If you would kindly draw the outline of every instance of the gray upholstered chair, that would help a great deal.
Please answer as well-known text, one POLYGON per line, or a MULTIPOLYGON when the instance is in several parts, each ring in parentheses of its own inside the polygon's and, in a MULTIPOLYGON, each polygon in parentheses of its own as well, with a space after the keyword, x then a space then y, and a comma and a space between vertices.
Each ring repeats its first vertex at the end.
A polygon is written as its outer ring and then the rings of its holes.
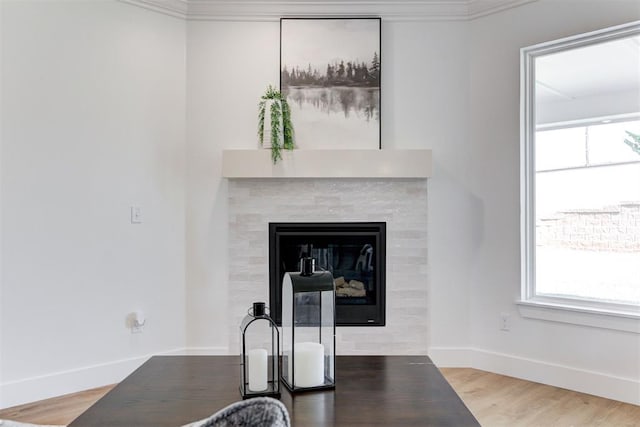
POLYGON ((258 397, 236 402, 224 408, 205 419, 183 426, 184 427, 290 427, 290 422, 289 415, 285 406, 279 401, 275 399, 267 397, 258 397))

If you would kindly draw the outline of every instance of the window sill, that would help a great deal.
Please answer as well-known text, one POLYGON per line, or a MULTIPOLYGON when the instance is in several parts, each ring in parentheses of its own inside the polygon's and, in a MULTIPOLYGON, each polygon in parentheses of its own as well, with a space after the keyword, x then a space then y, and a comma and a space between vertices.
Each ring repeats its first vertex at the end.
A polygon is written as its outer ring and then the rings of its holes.
POLYGON ((530 300, 521 300, 516 302, 521 316, 528 318, 579 325, 600 328, 616 330, 640 334, 640 311, 617 311, 598 308, 593 308, 573 305, 564 303, 530 300))

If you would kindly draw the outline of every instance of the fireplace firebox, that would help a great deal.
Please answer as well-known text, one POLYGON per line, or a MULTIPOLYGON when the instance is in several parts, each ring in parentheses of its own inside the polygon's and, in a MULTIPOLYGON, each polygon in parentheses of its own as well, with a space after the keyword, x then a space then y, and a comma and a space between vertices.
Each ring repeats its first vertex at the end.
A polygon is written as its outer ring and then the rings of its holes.
POLYGON ((344 222, 342 223, 269 223, 269 261, 270 281, 269 288, 271 316, 280 327, 281 322, 282 298, 281 294, 282 280, 286 272, 300 272, 299 260, 304 257, 311 257, 315 259, 316 270, 327 270, 333 274, 336 290, 336 326, 385 326, 385 290, 386 222, 344 222))

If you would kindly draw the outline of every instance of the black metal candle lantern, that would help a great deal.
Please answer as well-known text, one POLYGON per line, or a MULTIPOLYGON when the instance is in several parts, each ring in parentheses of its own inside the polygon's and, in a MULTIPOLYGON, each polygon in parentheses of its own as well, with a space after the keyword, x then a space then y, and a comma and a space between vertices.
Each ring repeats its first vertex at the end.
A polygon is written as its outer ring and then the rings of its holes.
POLYGON ((241 323, 240 327, 242 348, 241 355, 241 381, 240 392, 243 399, 261 396, 280 397, 279 371, 280 371, 279 353, 280 345, 278 328, 275 323, 266 312, 264 302, 255 302, 241 323))
POLYGON ((313 258, 302 258, 301 263, 301 271, 284 274, 282 289, 282 316, 283 350, 281 378, 285 386, 292 392, 335 388, 335 288, 332 274, 327 271, 315 272, 313 258))

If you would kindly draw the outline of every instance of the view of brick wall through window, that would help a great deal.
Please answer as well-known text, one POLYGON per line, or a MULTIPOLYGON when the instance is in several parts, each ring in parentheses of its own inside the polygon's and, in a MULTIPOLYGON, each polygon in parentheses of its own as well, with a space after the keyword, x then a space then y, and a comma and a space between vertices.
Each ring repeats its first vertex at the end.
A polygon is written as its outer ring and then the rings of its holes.
POLYGON ((580 304, 586 301, 590 304, 612 303, 625 308, 640 304, 640 184, 640 154, 633 146, 634 135, 640 135, 640 119, 610 120, 603 118, 591 118, 583 123, 562 123, 536 131, 535 148, 535 245, 534 260, 535 294, 547 297, 569 298, 580 304))
POLYGON ((634 202, 625 202, 618 205, 599 209, 580 209, 558 212, 554 215, 544 218, 540 218, 537 224, 537 237, 536 244, 541 245, 577 249, 618 252, 640 252, 640 201, 634 202))

